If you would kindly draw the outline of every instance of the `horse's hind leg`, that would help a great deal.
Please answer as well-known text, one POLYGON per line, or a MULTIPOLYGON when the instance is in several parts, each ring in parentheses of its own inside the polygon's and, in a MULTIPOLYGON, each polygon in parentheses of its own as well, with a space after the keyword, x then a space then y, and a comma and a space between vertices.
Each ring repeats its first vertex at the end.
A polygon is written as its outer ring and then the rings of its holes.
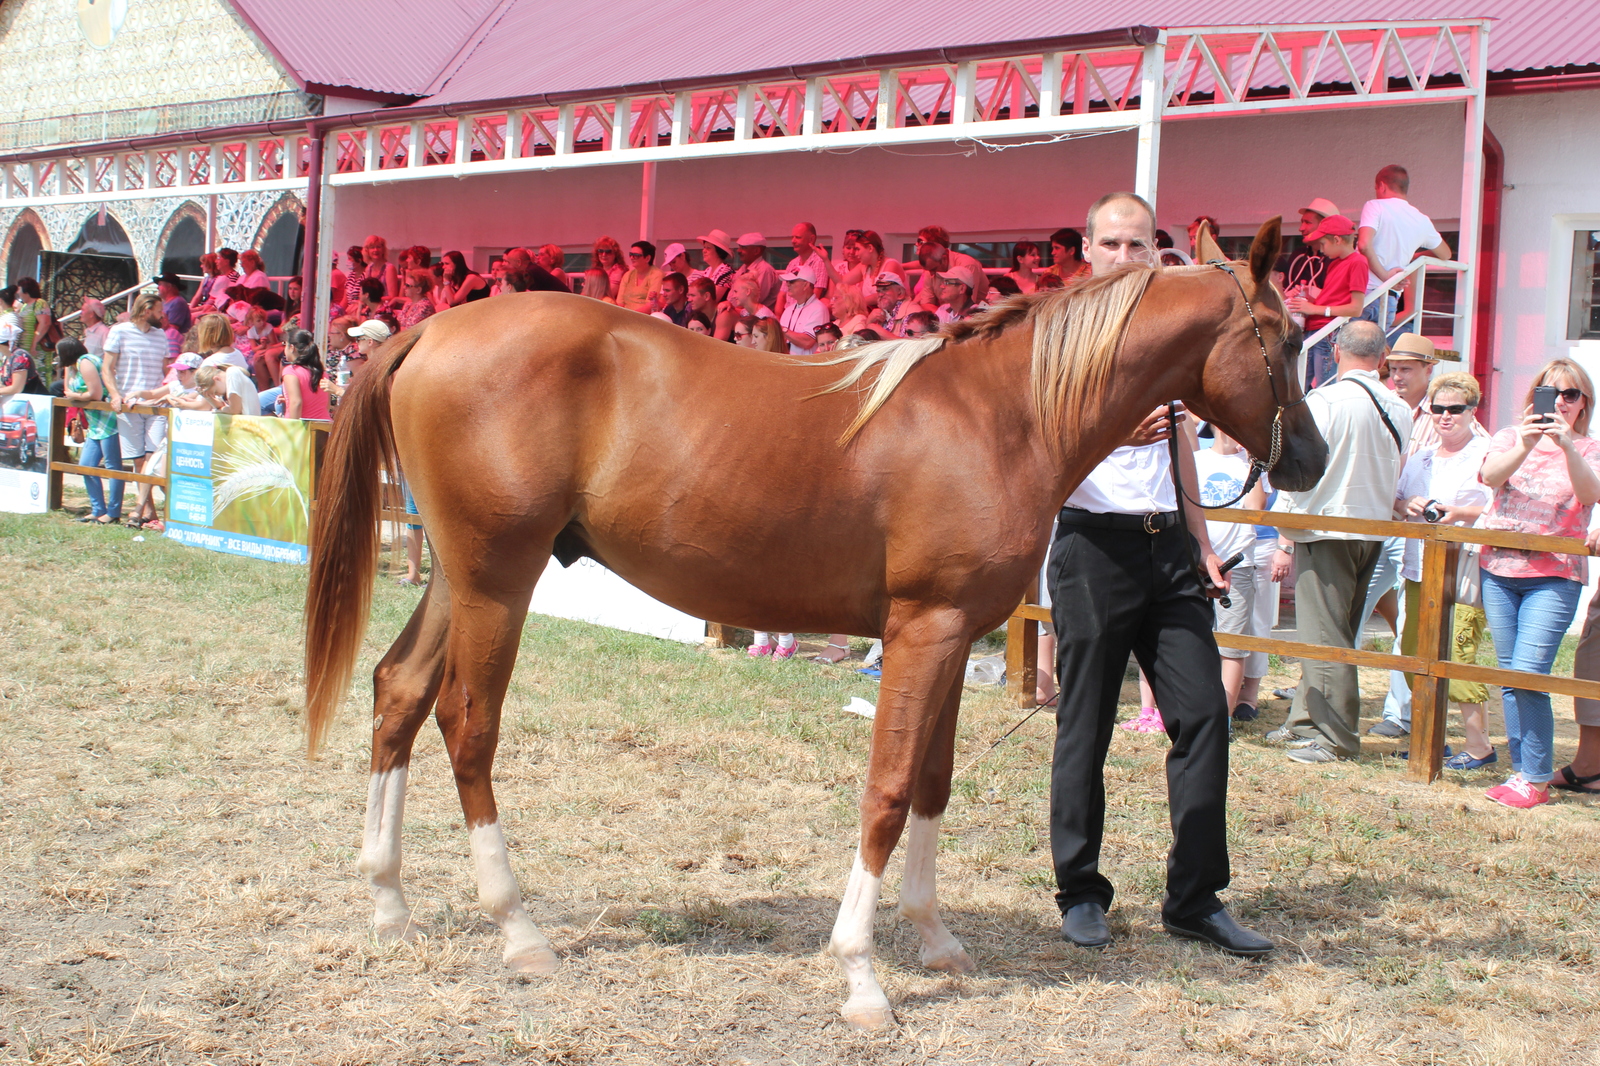
POLYGON ((922 940, 920 959, 928 969, 965 974, 976 967, 958 940, 947 929, 939 914, 936 893, 936 864, 940 824, 950 796, 956 731, 962 690, 962 676, 958 675, 945 699, 916 783, 907 833, 904 874, 899 911, 916 926, 922 940))
POLYGON ((892 1020, 891 1008, 872 967, 873 925, 885 867, 904 828, 929 747, 939 728, 943 707, 960 675, 962 660, 970 644, 965 617, 954 611, 929 611, 891 619, 885 641, 884 665, 867 777, 861 803, 861 839, 829 945, 845 974, 851 992, 840 1012, 852 1026, 862 1029, 878 1029, 892 1020))
POLYGON ((493 589, 457 591, 452 607, 452 624, 443 684, 435 713, 448 748, 473 851, 481 906, 500 928, 507 941, 503 961, 515 971, 549 974, 559 963, 549 943, 527 915, 510 864, 491 781, 503 700, 512 672, 533 586, 540 573, 536 566, 523 589, 520 582, 503 571, 496 574, 493 589))
POLYGON ((401 635, 374 670, 374 712, 370 788, 363 843, 358 868, 368 879, 375 905, 374 932, 383 938, 407 938, 415 932, 401 886, 401 834, 409 764, 413 741, 436 700, 443 673, 450 614, 449 593, 436 567, 434 578, 401 635))

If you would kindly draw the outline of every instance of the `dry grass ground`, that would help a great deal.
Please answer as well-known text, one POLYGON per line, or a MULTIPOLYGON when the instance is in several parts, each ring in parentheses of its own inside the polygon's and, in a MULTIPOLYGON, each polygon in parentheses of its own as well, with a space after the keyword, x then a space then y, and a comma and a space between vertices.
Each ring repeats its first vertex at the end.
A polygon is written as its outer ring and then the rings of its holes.
MULTIPOLYGON (((307 765, 299 737, 298 608, 303 573, 41 517, 0 516, 0 648, 0 1059, 31 1062, 1090 1063, 1343 1063, 1562 1064, 1599 1062, 1600 811, 1570 798, 1528 814, 1494 808, 1480 796, 1488 775, 1411 787, 1393 758, 1302 769, 1258 738, 1283 716, 1278 702, 1233 745, 1233 910, 1283 946, 1270 962, 1243 963, 1165 936, 1158 915, 1166 843, 1162 738, 1117 733, 1107 771, 1112 800, 1105 862, 1121 891, 1111 916, 1120 940, 1100 956, 1057 940, 1045 820, 1050 721, 1041 714, 959 780, 941 851, 942 902, 980 970, 959 980, 920 970, 913 931, 892 914, 899 870, 893 865, 879 922, 879 968, 902 1024, 886 1036, 855 1036, 836 1017, 843 983, 821 953, 850 860, 869 723, 839 709, 874 686, 847 669, 766 663, 543 618, 527 628, 496 772, 503 819, 529 907, 565 960, 558 976, 528 981, 501 972, 498 934, 477 912, 466 837, 437 732, 424 732, 414 765, 405 836, 409 895, 429 934, 413 946, 378 945, 363 932, 371 908, 355 867, 366 787, 366 696, 360 685, 322 761, 307 765)), ((962 766, 1017 718, 996 692, 969 690, 960 745, 962 766)), ((403 622, 416 593, 384 584, 366 647, 369 665, 403 622)))

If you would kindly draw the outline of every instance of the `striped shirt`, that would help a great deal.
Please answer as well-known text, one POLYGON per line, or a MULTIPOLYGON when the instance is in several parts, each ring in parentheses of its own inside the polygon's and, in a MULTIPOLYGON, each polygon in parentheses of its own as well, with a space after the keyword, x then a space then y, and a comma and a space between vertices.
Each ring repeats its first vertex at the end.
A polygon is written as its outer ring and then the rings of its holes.
POLYGON ((118 356, 115 382, 120 393, 153 388, 161 383, 168 354, 168 339, 164 329, 154 328, 141 331, 131 322, 120 322, 112 327, 105 340, 104 350, 106 354, 118 356))

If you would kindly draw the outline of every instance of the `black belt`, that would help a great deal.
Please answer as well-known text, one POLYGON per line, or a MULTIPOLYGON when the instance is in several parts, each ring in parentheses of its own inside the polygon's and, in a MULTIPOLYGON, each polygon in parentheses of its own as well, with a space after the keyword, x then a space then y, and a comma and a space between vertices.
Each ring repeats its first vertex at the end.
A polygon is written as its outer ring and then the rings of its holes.
POLYGON ((1162 531, 1178 524, 1179 518, 1178 512, 1153 512, 1145 514, 1099 513, 1063 506, 1057 521, 1062 525, 1129 531, 1141 531, 1152 534, 1162 531))

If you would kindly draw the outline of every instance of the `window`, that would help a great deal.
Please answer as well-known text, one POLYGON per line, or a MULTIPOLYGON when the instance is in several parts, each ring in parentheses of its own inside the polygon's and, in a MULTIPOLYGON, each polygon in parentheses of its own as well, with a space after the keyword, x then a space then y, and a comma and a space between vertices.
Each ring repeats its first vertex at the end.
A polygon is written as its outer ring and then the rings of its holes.
POLYGON ((1600 338, 1600 230, 1579 230, 1574 235, 1573 264, 1567 338, 1573 340, 1600 338))

